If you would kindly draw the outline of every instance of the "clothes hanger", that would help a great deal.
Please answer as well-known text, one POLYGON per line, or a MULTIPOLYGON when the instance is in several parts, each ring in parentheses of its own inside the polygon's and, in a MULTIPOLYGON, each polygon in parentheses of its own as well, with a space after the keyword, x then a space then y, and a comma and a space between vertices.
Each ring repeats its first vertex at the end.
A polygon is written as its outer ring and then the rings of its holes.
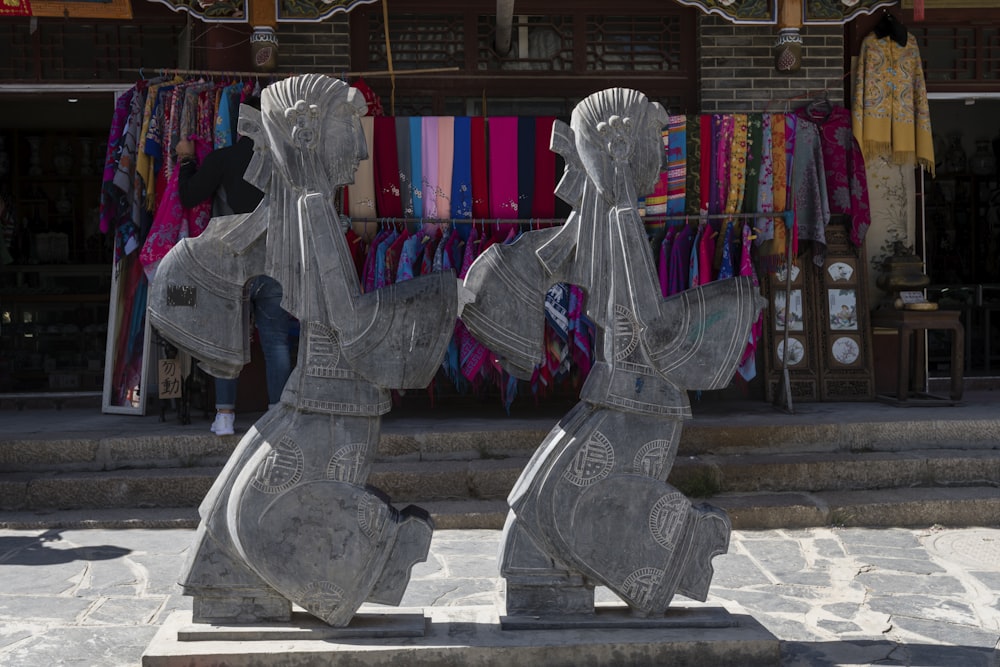
POLYGON ((890 37, 901 46, 905 46, 908 38, 906 26, 899 21, 894 14, 886 9, 883 8, 881 18, 873 30, 878 38, 890 37))
POLYGON ((824 90, 817 94, 812 101, 808 104, 807 109, 810 116, 825 121, 829 118, 833 110, 833 106, 829 99, 828 91, 824 90))

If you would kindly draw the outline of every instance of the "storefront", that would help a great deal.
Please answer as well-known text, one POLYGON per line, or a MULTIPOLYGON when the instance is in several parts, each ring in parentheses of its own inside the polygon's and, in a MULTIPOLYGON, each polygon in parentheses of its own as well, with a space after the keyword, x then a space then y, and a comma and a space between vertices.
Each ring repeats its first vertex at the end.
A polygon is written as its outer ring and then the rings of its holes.
MULTIPOLYGON (((613 15, 603 3, 554 1, 514 11, 508 36, 498 44, 496 3, 397 2, 368 4, 318 20, 275 21, 277 76, 298 71, 324 71, 368 84, 388 117, 566 117, 578 99, 609 86, 636 87, 677 115, 790 112, 816 98, 850 104, 849 60, 878 17, 862 15, 843 26, 835 21, 801 27, 801 70, 779 71, 774 58, 778 27, 751 25, 677 4, 617 3, 613 15)), ((149 332, 125 337, 120 306, 133 293, 112 234, 97 233, 107 133, 117 93, 167 70, 185 69, 189 78, 238 78, 251 71, 250 26, 243 22, 213 23, 145 1, 133 5, 134 20, 74 22, 23 18, 1 18, 0 88, 4 103, 0 153, 6 153, 11 168, 0 174, 5 204, 4 233, 14 260, 0 269, 4 360, 0 365, 0 393, 60 390, 102 390, 105 410, 144 411, 141 386, 151 387, 149 332), (138 379, 125 391, 115 384, 114 357, 138 344, 138 379)), ((944 20, 929 1, 926 23, 914 23, 910 10, 892 9, 917 38, 925 58, 937 157, 937 179, 913 177, 912 213, 902 212, 904 243, 925 256, 934 294, 964 310, 969 334, 967 376, 990 372, 990 357, 1000 357, 999 322, 991 320, 990 268, 997 263, 996 161, 983 156, 1000 130, 995 124, 998 88, 997 21, 983 25, 956 9, 944 20), (955 144, 962 144, 964 167, 960 163, 955 144)), ((822 349, 846 338, 828 327, 830 303, 819 291, 802 316, 827 328, 805 335, 802 400, 870 399, 878 373, 872 352, 879 348, 864 315, 845 336, 858 344, 853 362, 846 365, 822 349)), ((766 326, 755 379, 734 383, 732 391, 751 400, 773 400, 781 379, 777 326, 766 326)), ((846 262, 873 284, 878 271, 870 241, 865 255, 846 262)), ((883 296, 861 281, 854 287, 864 311, 883 296)), ((438 396, 460 395, 442 380, 438 396)), ((931 340, 931 375, 936 354, 948 356, 931 340)), ((880 245, 893 235, 881 230, 880 245)), ((771 311, 764 322, 778 322, 771 311)))

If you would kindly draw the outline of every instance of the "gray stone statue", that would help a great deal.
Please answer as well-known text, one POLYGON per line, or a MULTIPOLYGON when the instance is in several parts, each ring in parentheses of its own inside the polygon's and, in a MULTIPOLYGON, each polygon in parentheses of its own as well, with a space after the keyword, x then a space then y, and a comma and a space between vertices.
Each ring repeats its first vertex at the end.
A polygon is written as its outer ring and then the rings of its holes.
POLYGON ((582 389, 580 402, 554 427, 538 449, 509 495, 510 510, 504 531, 501 570, 506 580, 506 604, 508 616, 592 614, 594 585, 607 585, 639 615, 663 615, 676 593, 704 601, 712 578, 711 558, 727 550, 731 525, 725 512, 707 504, 695 505, 666 481, 676 454, 683 419, 691 416, 686 390, 723 388, 733 376, 763 301, 750 278, 733 278, 689 290, 665 300, 661 295, 643 223, 636 210, 638 196, 652 191, 662 163, 661 129, 668 122, 664 109, 635 90, 611 89, 588 96, 574 110, 570 126, 556 121, 550 146, 565 158, 566 168, 556 192, 574 208, 564 227, 528 232, 512 245, 493 245, 473 263, 464 281, 462 320, 476 337, 499 356, 509 372, 525 379, 542 356, 544 294, 553 282, 572 282, 587 291, 586 312, 598 329, 594 366, 582 389))
POLYGON ((254 138, 255 154, 244 177, 267 195, 254 213, 215 218, 201 237, 181 241, 163 260, 152 286, 148 313, 152 325, 216 376, 235 377, 246 361, 249 341, 243 287, 253 275, 268 274, 283 284, 283 307, 299 319, 301 331, 297 363, 278 404, 269 410, 243 438, 201 506, 201 524, 181 582, 186 594, 194 597, 193 620, 212 624, 288 620, 293 602, 332 626, 346 626, 364 601, 397 605, 409 580, 411 565, 426 559, 433 527, 428 514, 412 505, 398 512, 379 491, 366 485, 379 439, 381 415, 390 409, 389 388, 426 387, 440 366, 455 324, 458 287, 453 273, 438 273, 363 294, 334 205, 335 187, 353 182, 358 163, 368 155, 358 116, 366 109, 362 97, 341 81, 319 74, 288 78, 262 90, 260 111, 242 106, 239 131, 254 138))

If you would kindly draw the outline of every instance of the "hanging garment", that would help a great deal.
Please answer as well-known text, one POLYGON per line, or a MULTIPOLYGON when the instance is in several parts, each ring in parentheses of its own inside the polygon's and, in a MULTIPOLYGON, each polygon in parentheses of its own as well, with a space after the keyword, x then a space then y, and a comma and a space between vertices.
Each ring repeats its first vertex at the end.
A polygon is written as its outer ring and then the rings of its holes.
POLYGON ((472 217, 472 179, 471 156, 471 119, 467 117, 456 117, 454 121, 453 144, 453 158, 451 188, 451 217, 458 219, 468 219, 472 217))
POLYGON ((414 217, 412 169, 410 161, 411 152, 410 123, 407 117, 394 117, 397 158, 399 173, 400 203, 403 216, 414 217))
POLYGON ((533 217, 532 206, 534 199, 535 177, 535 137, 536 125, 534 117, 519 117, 517 123, 517 206, 513 216, 507 216, 526 220, 533 217))
POLYGON ((817 126, 812 123, 804 122, 796 128, 795 139, 795 149, 792 172, 792 194, 798 238, 812 243, 813 262, 818 266, 823 266, 826 254, 825 228, 830 221, 829 200, 824 172, 823 155, 817 126))
POLYGON ((454 154, 454 117, 439 117, 438 122, 438 148, 437 185, 435 191, 437 215, 438 219, 451 219, 452 215, 452 208, 451 195, 453 176, 454 154))
POLYGON ((517 219, 518 199, 518 146, 517 137, 518 119, 514 117, 491 117, 488 121, 489 143, 489 218, 517 219))
MULTIPOLYGON (((748 382, 756 377, 756 351, 762 335, 764 310, 762 311, 751 328, 748 343, 737 369, 738 375, 748 382)), ((753 286, 758 287, 759 283, 751 258, 751 231, 749 225, 744 224, 742 231, 742 242, 740 250, 739 275, 751 277, 753 286)))
POLYGON ((440 188, 439 173, 439 143, 438 139, 439 117, 422 117, 421 122, 421 185, 423 208, 423 217, 434 219, 440 219, 438 212, 438 192, 440 188))
POLYGON ((403 216, 403 208, 401 196, 401 174, 397 151, 396 119, 384 116, 375 116, 373 126, 373 144, 369 146, 369 151, 374 160, 374 168, 376 211, 378 217, 394 218, 403 216))
POLYGON ((672 216, 683 215, 685 211, 687 172, 686 127, 686 115, 675 115, 668 117, 667 169, 667 213, 672 216))
POLYGON ((853 133, 867 161, 880 156, 888 156, 897 164, 915 164, 934 174, 935 164, 933 140, 929 108, 921 58, 916 38, 908 33, 906 45, 902 47, 888 36, 880 38, 873 32, 863 38, 859 54, 852 101, 853 133))
POLYGON ((551 219, 555 217, 556 155, 549 147, 553 124, 555 120, 555 116, 541 116, 534 118, 536 126, 534 137, 534 175, 533 198, 531 205, 531 217, 538 219, 551 219))
MULTIPOLYGON (((355 175, 354 183, 346 188, 347 211, 349 216, 359 218, 373 218, 377 217, 376 200, 376 190, 374 166, 374 162, 371 149, 367 158, 359 162, 355 175)), ((374 118, 370 116, 362 116, 360 120, 366 143, 369 148, 374 145, 374 118)))
POLYGON ((489 170, 487 150, 487 130, 485 118, 479 116, 471 118, 471 148, 470 153, 472 181, 472 218, 483 218, 490 217, 490 193, 489 170))
MULTIPOLYGON (((644 217, 666 216, 667 210, 669 170, 665 167, 660 173, 652 191, 644 197, 640 205, 644 212, 644 217)), ((664 166, 666 164, 669 147, 670 136, 669 125, 661 131, 664 166)))
POLYGON ((686 175, 686 199, 685 212, 689 215, 698 215, 701 201, 701 176, 702 154, 701 119, 699 115, 692 115, 687 118, 686 131, 687 142, 686 149, 687 154, 686 175))
POLYGON ((830 214, 845 214, 849 220, 849 238, 854 245, 860 247, 871 222, 871 213, 869 204, 866 169, 860 146, 852 133, 848 131, 851 121, 850 111, 841 106, 834 106, 826 110, 808 105, 796 111, 801 122, 814 123, 819 129, 830 214))
POLYGON ((423 161, 422 157, 423 145, 422 131, 423 126, 421 117, 409 117, 411 188, 414 218, 422 218, 425 214, 425 207, 423 197, 424 182, 422 169, 423 161))

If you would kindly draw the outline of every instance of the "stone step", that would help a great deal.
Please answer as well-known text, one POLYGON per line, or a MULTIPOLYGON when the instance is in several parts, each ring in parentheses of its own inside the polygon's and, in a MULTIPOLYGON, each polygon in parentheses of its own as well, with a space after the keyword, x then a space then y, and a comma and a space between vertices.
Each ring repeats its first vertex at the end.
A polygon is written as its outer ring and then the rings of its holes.
MULTIPOLYGON (((1000 495, 1000 452, 993 450, 926 450, 891 453, 887 452, 678 457, 668 480, 692 499, 738 493, 802 493, 920 487, 993 487, 1000 495)), ((197 507, 222 468, 215 466, 100 471, 33 472, 28 471, 0 474, 0 510, 153 507, 197 507)), ((423 503, 437 501, 505 499, 529 459, 524 455, 504 458, 378 462, 368 481, 399 502, 423 503)))
MULTIPOLYGON (((913 422, 894 420, 855 423, 844 420, 833 423, 810 423, 804 415, 775 415, 749 422, 720 423, 709 419, 686 421, 679 445, 679 456, 786 455, 849 452, 902 452, 927 449, 997 449, 1000 445, 1000 419, 925 419, 913 422)), ((207 432, 207 426, 197 432, 164 432, 151 435, 134 434, 106 436, 91 436, 62 432, 44 436, 0 435, 0 471, 94 471, 139 468, 202 467, 221 466, 239 442, 239 435, 219 437, 207 432)), ((558 419, 538 418, 512 421, 479 419, 452 426, 445 420, 386 420, 377 456, 380 461, 468 460, 530 456, 558 419)))
MULTIPOLYGON (((906 488, 805 493, 729 493, 716 495, 708 501, 727 510, 735 530, 758 530, 803 528, 835 525, 849 527, 997 526, 1000 522, 1000 492, 994 487, 975 486, 955 488, 906 488)), ((88 528, 122 529, 129 528, 196 528, 199 518, 195 507, 169 508, 85 509, 56 511, 0 511, 0 529, 22 530, 88 528)), ((448 501, 431 501, 418 503, 433 516, 437 529, 501 529, 507 513, 506 501, 465 499, 448 501)), ((397 507, 403 508, 407 502, 394 502, 397 507)))

